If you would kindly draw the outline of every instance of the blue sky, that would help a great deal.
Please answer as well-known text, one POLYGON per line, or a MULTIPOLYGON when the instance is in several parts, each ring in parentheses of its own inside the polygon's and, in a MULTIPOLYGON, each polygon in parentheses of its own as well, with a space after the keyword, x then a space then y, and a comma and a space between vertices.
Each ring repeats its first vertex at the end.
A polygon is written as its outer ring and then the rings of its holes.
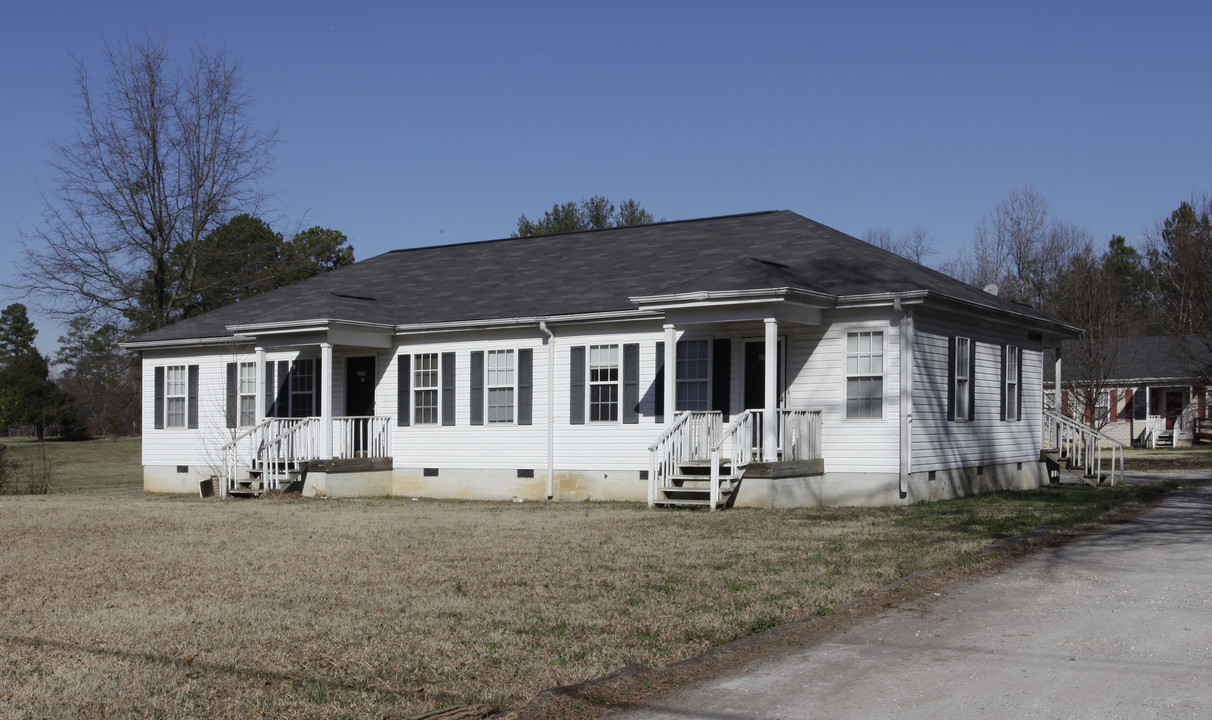
MULTIPOLYGON (((277 127, 282 141, 265 188, 276 192, 277 230, 320 225, 345 231, 361 259, 395 248, 507 237, 522 212, 538 217, 555 202, 595 195, 635 199, 668 220, 787 208, 854 235, 879 225, 896 235, 920 225, 932 233, 942 258, 971 243, 974 226, 1009 192, 1028 183, 1047 198, 1055 215, 1088 228, 1100 244, 1117 232, 1139 246, 1146 232, 1181 201, 1212 191, 1212 45, 1200 39, 1212 22, 1208 3, 868 3, 746 3, 256 2, 169 3, 116 0, 9 4, 0 27, 0 130, 0 238, 7 258, 0 281, 10 281, 20 256, 16 236, 40 222, 40 188, 50 188, 49 140, 70 138, 75 128, 72 94, 75 55, 101 77, 102 43, 151 30, 164 34, 178 57, 196 43, 222 47, 242 64, 259 127, 277 127)), ((40 348, 51 349, 62 329, 37 312, 40 348)))

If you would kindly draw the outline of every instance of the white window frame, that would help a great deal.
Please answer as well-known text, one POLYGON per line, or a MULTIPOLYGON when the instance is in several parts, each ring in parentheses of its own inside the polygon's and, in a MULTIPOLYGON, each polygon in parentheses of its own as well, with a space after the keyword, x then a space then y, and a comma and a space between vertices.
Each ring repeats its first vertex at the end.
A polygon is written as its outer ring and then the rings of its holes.
POLYGON ((238 364, 237 383, 237 422, 239 427, 250 427, 256 424, 257 402, 257 391, 256 362, 242 362, 238 364))
POLYGON ((484 382, 485 391, 484 396, 485 407, 484 418, 488 424, 505 424, 515 422, 517 407, 517 375, 516 354, 513 349, 486 350, 484 368, 485 375, 484 382), (494 397, 499 398, 504 397, 508 398, 508 403, 494 402, 494 397), (500 364, 502 360, 506 361, 503 368, 500 364), (501 412, 507 408, 507 412, 501 412))
POLYGON ((1003 377, 1005 401, 1005 408, 1004 421, 1017 421, 1021 419, 1021 407, 1019 407, 1019 366, 1022 361, 1020 346, 1006 345, 1005 366, 1003 370, 1003 377))
POLYGON ((882 329, 859 329, 847 331, 843 341, 844 363, 843 369, 845 378, 843 392, 844 398, 843 409, 845 420, 881 420, 885 418, 886 383, 886 332, 882 329), (854 382, 865 381, 878 381, 879 392, 877 399, 872 396, 864 398, 873 409, 875 414, 851 414, 851 396, 854 382), (862 349, 862 341, 865 336, 869 340, 866 351, 862 349), (859 343, 859 347, 852 347, 852 337, 859 343), (872 343, 878 337, 878 352, 872 343), (878 369, 872 369, 876 366, 874 361, 878 361, 878 369))
POLYGON ((1091 410, 1091 416, 1092 422, 1110 422, 1110 403, 1109 390, 1098 390, 1095 395, 1094 404, 1091 410))
POLYGON ((679 340, 676 345, 675 355, 676 379, 675 405, 678 412, 691 411, 707 411, 711 409, 711 338, 691 338, 679 340), (692 387, 700 394, 701 402, 696 400, 693 407, 684 396, 684 391, 689 392, 692 387), (683 350, 688 350, 692 347, 703 347, 701 357, 693 357, 683 356, 683 350), (701 366, 702 376, 691 376, 685 370, 692 363, 696 366, 701 366))
POLYGON ((188 385, 188 367, 184 365, 165 366, 165 390, 164 394, 165 410, 165 428, 176 428, 183 429, 187 427, 188 385))
POLYGON ((439 352, 417 353, 412 356, 413 377, 410 397, 412 404, 412 424, 417 425, 441 425, 441 357, 439 352), (431 396, 433 400, 432 405, 421 400, 428 400, 431 396), (431 358, 432 366, 428 365, 431 358), (432 378, 432 384, 427 383, 432 378))
POLYGON ((289 389, 290 417, 311 417, 315 412, 318 380, 316 370, 316 358, 296 358, 292 364, 290 374, 289 389), (300 400, 306 396, 310 404, 305 414, 300 414, 303 410, 300 400))
POLYGON ((621 346, 617 344, 600 344, 587 346, 587 364, 586 401, 588 420, 594 423, 620 423, 621 413, 622 379, 621 364, 621 346), (609 400, 595 399, 595 391, 609 395, 609 400), (602 356, 604 352, 609 354, 606 360, 613 359, 613 362, 602 362, 602 356), (601 417, 604 408, 608 417, 601 417), (598 373, 605 373, 604 378, 598 373))
POLYGON ((969 363, 973 356, 971 337, 955 336, 955 353, 954 374, 951 380, 954 391, 954 420, 958 422, 968 422, 970 413, 971 386, 973 370, 969 363))

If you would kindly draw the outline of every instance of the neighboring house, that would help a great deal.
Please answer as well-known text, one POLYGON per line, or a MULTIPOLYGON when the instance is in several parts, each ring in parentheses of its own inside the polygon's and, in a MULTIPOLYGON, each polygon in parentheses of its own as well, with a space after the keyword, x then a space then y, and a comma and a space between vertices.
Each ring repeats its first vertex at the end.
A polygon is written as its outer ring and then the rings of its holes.
POLYGON ((143 487, 150 492, 196 492, 203 478, 221 477, 220 489, 235 493, 301 478, 306 493, 496 499, 697 501, 767 506, 904 504, 1003 487, 1034 487, 1046 481, 1040 462, 1044 349, 1078 335, 1078 329, 1029 307, 992 295, 786 210, 614 229, 393 251, 143 335, 127 346, 142 352, 144 387, 143 487), (716 491, 694 492, 714 473, 716 491))
MULTIPOLYGON (((1212 373, 1212 359, 1206 355, 1207 344, 1194 337, 1156 336, 1107 340, 1105 361, 1085 359, 1077 340, 1062 343, 1061 356, 1066 361, 1062 373, 1062 412, 1077 420, 1099 427, 1104 434, 1122 443, 1148 446, 1165 445, 1180 446, 1193 444, 1196 420, 1208 418, 1209 391, 1202 379, 1212 373), (1091 371, 1086 365, 1101 365, 1104 369, 1091 371)), ((1046 378, 1046 403, 1055 403, 1055 377, 1050 371, 1046 378)))

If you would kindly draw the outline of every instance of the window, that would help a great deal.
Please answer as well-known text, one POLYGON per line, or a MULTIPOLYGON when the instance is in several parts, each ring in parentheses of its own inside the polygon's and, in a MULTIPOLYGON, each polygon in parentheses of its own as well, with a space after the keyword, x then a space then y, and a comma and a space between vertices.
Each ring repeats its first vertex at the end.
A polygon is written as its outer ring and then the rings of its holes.
POLYGON ((251 362, 239 363, 238 372, 238 391, 239 425, 243 427, 251 426, 256 424, 256 364, 251 362))
POLYGON ((972 347, 970 338, 956 337, 953 385, 954 389, 954 419, 963 421, 972 420, 972 347))
POLYGON ((1004 409, 1003 418, 1007 421, 1015 421, 1020 419, 1020 409, 1019 404, 1021 395, 1019 391, 1021 352, 1018 346, 1006 346, 1005 350, 1003 367, 1004 397, 1004 409))
POLYGON ((1109 399, 1109 392, 1105 390, 1096 392, 1093 410, 1092 421, 1096 423, 1107 423, 1110 404, 1109 399))
POLYGON ((883 331, 871 331, 869 332, 853 332, 847 334, 845 367, 846 377, 846 417, 850 419, 861 418, 881 418, 883 402, 883 331))
POLYGON ((615 345, 589 346, 589 389, 590 421, 617 421, 619 406, 619 347, 615 345))
POLYGON ((708 355, 711 343, 706 339, 679 341, 676 348, 676 371, 677 385, 676 410, 681 411, 705 411, 709 409, 709 376, 708 355))
POLYGON ((166 418, 166 426, 170 428, 186 428, 187 382, 187 366, 167 366, 166 371, 165 400, 166 418))
POLYGON ((487 397, 487 418, 489 423, 506 423, 514 421, 514 382, 515 378, 514 355, 513 350, 495 350, 487 352, 487 370, 486 375, 487 397))
POLYGON ((315 359, 299 359, 294 364, 293 370, 290 375, 290 408, 292 417, 309 417, 314 414, 316 381, 315 359))
POLYGON ((414 356, 415 363, 414 378, 414 424, 437 424, 439 420, 439 361, 437 353, 427 353, 414 356))

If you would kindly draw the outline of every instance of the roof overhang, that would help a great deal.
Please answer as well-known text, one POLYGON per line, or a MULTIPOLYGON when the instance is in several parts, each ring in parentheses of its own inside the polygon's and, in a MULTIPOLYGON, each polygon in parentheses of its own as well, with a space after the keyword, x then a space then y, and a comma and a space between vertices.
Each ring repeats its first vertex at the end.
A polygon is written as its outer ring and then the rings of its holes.
POLYGON ((762 289, 723 291, 704 291, 648 296, 637 296, 629 299, 643 309, 660 313, 666 323, 677 325, 708 323, 753 321, 773 318, 781 322, 811 325, 822 325, 824 311, 834 307, 834 298, 826 294, 784 287, 762 289))

